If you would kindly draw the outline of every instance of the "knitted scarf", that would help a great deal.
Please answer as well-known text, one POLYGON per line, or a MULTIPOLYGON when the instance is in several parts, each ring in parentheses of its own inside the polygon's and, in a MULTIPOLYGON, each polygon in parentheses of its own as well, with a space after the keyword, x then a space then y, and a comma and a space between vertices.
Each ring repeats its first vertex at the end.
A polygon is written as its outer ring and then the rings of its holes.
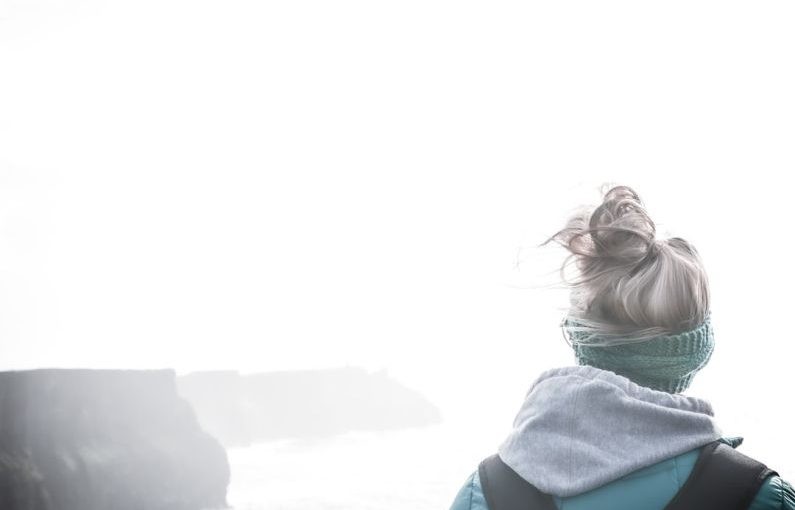
POLYGON ((671 393, 680 393, 689 386, 694 376, 709 360, 714 349, 714 334, 711 322, 711 312, 708 312, 703 322, 692 329, 675 334, 662 335, 640 342, 612 345, 591 345, 583 339, 594 336, 583 331, 572 330, 571 327, 581 325, 571 318, 565 318, 563 324, 569 335, 578 365, 587 365, 610 371, 623 376, 642 386, 671 393))

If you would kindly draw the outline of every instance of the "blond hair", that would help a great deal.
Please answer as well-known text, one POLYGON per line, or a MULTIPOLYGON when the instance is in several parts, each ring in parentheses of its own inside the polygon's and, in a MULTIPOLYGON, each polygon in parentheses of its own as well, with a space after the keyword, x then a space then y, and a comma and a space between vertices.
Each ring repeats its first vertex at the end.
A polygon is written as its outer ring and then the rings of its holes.
POLYGON ((657 239, 655 226, 638 194, 629 186, 614 186, 603 194, 602 203, 596 207, 586 206, 569 219, 564 227, 538 246, 554 241, 570 251, 561 268, 561 278, 571 289, 568 316, 579 323, 579 330, 590 334, 591 342, 611 345, 645 340, 659 335, 674 334, 694 328, 704 321, 710 309, 708 278, 700 257, 694 246, 680 237, 657 239), (564 272, 573 258, 579 278, 568 282, 564 272))

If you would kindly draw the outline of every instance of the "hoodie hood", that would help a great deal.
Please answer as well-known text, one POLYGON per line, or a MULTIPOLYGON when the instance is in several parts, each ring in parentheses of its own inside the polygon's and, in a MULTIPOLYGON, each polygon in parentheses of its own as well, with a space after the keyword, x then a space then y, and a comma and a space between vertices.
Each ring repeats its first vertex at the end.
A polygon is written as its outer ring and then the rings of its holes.
POLYGON ((721 437, 721 432, 714 419, 711 403, 698 398, 664 392, 638 385, 627 378, 608 371, 589 366, 573 366, 547 370, 533 383, 513 423, 513 429, 498 449, 499 457, 519 475, 542 492, 560 497, 569 497, 594 489, 643 468, 707 444, 721 437))

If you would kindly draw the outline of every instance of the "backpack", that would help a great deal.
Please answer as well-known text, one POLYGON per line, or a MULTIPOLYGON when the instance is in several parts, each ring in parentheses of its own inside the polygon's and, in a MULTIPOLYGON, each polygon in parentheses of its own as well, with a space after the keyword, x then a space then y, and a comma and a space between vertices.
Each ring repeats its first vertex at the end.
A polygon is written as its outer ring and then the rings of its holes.
MULTIPOLYGON (((761 463, 737 451, 719 439, 703 447, 689 476, 679 491, 667 505, 664 510, 747 510, 766 477, 779 474, 761 463)), ((543 493, 521 477, 501 460, 497 453, 481 461, 478 468, 482 488, 489 510, 558 510, 552 496, 543 493)))

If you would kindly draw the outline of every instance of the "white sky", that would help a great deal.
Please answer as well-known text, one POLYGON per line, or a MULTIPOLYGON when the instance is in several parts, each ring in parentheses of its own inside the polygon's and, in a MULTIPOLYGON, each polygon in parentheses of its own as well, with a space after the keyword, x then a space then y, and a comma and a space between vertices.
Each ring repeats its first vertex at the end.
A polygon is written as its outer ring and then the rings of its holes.
POLYGON ((518 288, 554 283, 562 252, 529 249, 562 226, 567 214, 581 203, 596 200, 601 182, 632 185, 645 200, 662 236, 683 236, 698 247, 710 272, 718 349, 690 393, 711 399, 730 432, 751 437, 743 448, 795 473, 792 446, 776 442, 791 430, 793 334, 781 321, 790 316, 793 275, 785 264, 793 251, 790 173, 794 167, 795 5, 789 2, 442 2, 431 0, 394 2, 50 1, 0 1, 0 369, 51 366, 261 370, 352 365, 386 369, 452 411, 484 405, 513 412, 539 370, 573 362, 557 327, 567 298, 563 291, 518 288))

